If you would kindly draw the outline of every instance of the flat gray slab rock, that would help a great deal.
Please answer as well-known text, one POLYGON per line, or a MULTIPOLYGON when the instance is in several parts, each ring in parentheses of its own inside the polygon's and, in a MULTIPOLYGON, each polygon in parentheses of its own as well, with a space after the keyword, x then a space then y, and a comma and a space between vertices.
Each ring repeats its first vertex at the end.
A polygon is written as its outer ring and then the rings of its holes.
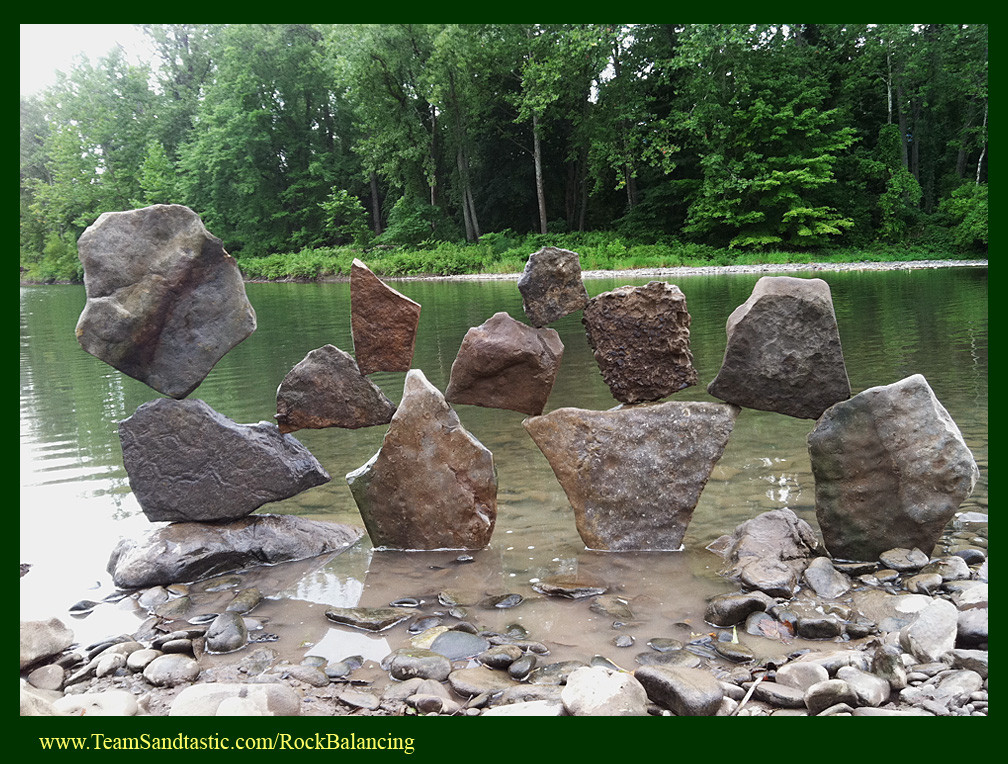
POLYGON ((87 301, 76 328, 76 336, 83 349, 122 372, 173 398, 184 398, 200 384, 217 362, 232 348, 256 330, 256 314, 248 301, 238 264, 224 249, 220 240, 208 232, 197 214, 183 205, 156 205, 131 211, 104 213, 82 234, 78 242, 79 257, 83 265, 87 301))
POLYGON ((330 476, 306 448, 291 435, 282 435, 275 424, 263 422, 253 425, 235 423, 200 400, 158 399, 141 405, 134 414, 118 424, 124 462, 132 490, 146 516, 152 521, 217 521, 244 517, 264 504, 287 498, 329 481, 330 476))
POLYGON ((387 424, 395 411, 395 406, 378 387, 361 373, 355 360, 350 354, 332 345, 328 344, 309 353, 284 378, 277 391, 277 423, 281 434, 305 428, 316 429, 335 427, 352 429, 387 424))
POLYGON ((173 523, 153 531, 142 539, 122 539, 112 552, 107 568, 117 586, 131 589, 191 581, 217 574, 246 568, 311 558, 319 555, 343 551, 363 536, 363 529, 341 524, 315 521, 293 515, 256 515, 227 523, 173 523))
POLYGON ((492 454, 462 424, 443 396, 420 371, 414 369, 407 374, 401 403, 391 421, 380 450, 368 463, 347 475, 346 479, 373 544, 377 548, 428 550, 435 549, 479 549, 488 545, 496 520, 497 477, 492 454))
POLYGON ((816 419, 831 405, 850 397, 851 390, 845 364, 829 285, 821 279, 767 276, 760 278, 747 301, 733 311, 727 321, 727 343, 722 367, 707 388, 711 395, 742 407, 772 411, 800 418, 816 419))
POLYGON ((624 403, 655 401, 697 383, 698 378, 690 348, 690 319, 685 296, 677 286, 659 281, 653 281, 642 287, 625 286, 593 297, 584 309, 582 320, 599 369, 614 398, 624 403))
POLYGON ((577 530, 588 548, 615 551, 650 550, 679 550, 695 507, 713 468, 722 455, 739 409, 728 404, 674 401, 647 406, 619 407, 604 412, 565 407, 524 421, 525 428, 550 463, 574 510, 577 530))
POLYGON ((541 414, 554 385, 565 347, 554 329, 537 329, 517 321, 504 312, 498 312, 482 324, 467 331, 452 367, 444 398, 449 402, 512 410, 531 415, 541 414))
POLYGON ((979 476, 978 467, 959 430, 922 375, 913 375, 890 385, 873 387, 826 410, 807 439, 815 485, 816 515, 826 548, 835 559, 875 561, 881 553, 896 547, 919 549, 930 555, 942 531, 964 499, 970 495, 979 476))
POLYGON ((569 314, 584 308, 589 298, 582 279, 579 255, 573 251, 552 247, 544 247, 530 255, 517 285, 523 299, 523 309, 530 322, 537 327, 545 326, 569 314))
POLYGON ((351 328, 355 357, 361 373, 366 375, 379 371, 403 372, 411 368, 421 309, 421 305, 382 282, 360 259, 354 259, 351 266, 350 286, 351 298, 351 328))

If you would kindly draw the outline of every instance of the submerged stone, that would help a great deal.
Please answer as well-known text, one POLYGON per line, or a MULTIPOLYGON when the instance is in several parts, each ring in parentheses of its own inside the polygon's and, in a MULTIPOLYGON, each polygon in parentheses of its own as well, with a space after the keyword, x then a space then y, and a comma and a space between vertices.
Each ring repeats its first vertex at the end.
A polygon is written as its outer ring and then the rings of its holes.
POLYGON ((350 286, 351 298, 351 328, 356 361, 361 373, 367 375, 377 371, 403 372, 411 369, 421 305, 385 284, 360 260, 354 259, 351 266, 350 286))
POLYGON ((582 279, 579 256, 573 251, 552 247, 544 247, 530 255, 517 285, 523 299, 523 310, 533 326, 542 327, 583 308, 588 303, 588 295, 582 279))

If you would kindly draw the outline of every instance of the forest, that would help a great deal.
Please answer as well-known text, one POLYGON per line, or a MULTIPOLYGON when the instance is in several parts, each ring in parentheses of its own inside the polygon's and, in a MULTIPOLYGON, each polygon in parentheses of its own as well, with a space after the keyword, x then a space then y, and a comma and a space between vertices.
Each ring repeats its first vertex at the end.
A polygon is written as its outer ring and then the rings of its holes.
POLYGON ((235 24, 231 25, 142 25, 159 56, 150 66, 130 65, 120 50, 94 61, 81 58, 46 91, 20 101, 20 252, 22 281, 82 280, 75 241, 100 213, 162 203, 182 203, 197 211, 250 278, 314 278, 345 273, 355 255, 385 274, 519 271, 529 252, 548 243, 592 253, 588 264, 640 266, 842 257, 908 259, 914 256, 987 257, 988 49, 987 25, 669 24, 235 24))

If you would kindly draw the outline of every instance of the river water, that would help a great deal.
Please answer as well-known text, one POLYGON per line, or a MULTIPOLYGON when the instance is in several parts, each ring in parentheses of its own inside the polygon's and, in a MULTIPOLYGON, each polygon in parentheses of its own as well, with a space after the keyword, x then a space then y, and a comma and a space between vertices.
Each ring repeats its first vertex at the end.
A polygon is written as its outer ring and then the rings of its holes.
MULTIPOLYGON (((399 597, 416 596, 428 602, 441 590, 459 591, 474 599, 485 594, 515 592, 526 600, 514 610, 479 610, 477 620, 494 629, 518 622, 559 657, 612 653, 612 618, 593 613, 582 603, 540 597, 531 586, 540 578, 575 575, 604 583, 634 609, 640 650, 648 638, 700 633, 706 597, 734 588, 717 574, 721 560, 704 547, 762 511, 788 506, 816 529, 813 480, 805 443, 812 421, 744 409, 694 513, 681 553, 610 554, 586 550, 576 530, 572 511, 547 462, 522 427, 523 414, 458 404, 462 424, 493 452, 498 472, 498 519, 490 546, 462 566, 453 554, 374 552, 367 538, 339 556, 280 566, 250 576, 270 598, 256 613, 301 634, 288 649, 303 652, 335 635, 321 613, 327 606, 384 605, 399 597)), ((83 352, 74 338, 74 326, 86 300, 83 286, 29 286, 20 288, 20 561, 33 565, 21 582, 21 618, 67 617, 68 608, 80 599, 100 600, 115 590, 104 566, 120 536, 138 536, 151 528, 130 490, 117 435, 117 423, 158 393, 83 352)), ((922 373, 960 428, 979 465, 981 478, 963 511, 988 511, 988 324, 986 267, 927 270, 816 272, 830 284, 853 393, 922 373)), ((247 284, 247 293, 258 315, 258 331, 224 357, 193 395, 237 422, 272 420, 279 381, 311 350, 329 343, 351 352, 349 284, 247 284)), ((515 281, 393 281, 395 288, 423 305, 414 363, 442 391, 464 333, 500 310, 525 321, 515 281)), ((385 427, 357 430, 332 429, 295 432, 333 477, 332 482, 260 510, 363 526, 343 476, 366 462, 379 448, 385 427)), ((748 297, 759 276, 737 274, 676 277, 692 315, 691 346, 701 384, 675 395, 683 400, 714 400, 704 389, 721 365, 727 316, 748 297)), ((616 405, 592 357, 578 313, 554 323, 566 349, 547 411, 566 406, 603 410, 616 405)), ((69 622, 81 643, 137 628, 141 614, 124 607, 105 606, 69 622)), ((401 398, 405 373, 377 373, 371 377, 395 403, 401 398)), ((587 279, 589 295, 647 279, 587 279)), ((336 656, 387 650, 388 640, 375 645, 340 644, 336 656)))

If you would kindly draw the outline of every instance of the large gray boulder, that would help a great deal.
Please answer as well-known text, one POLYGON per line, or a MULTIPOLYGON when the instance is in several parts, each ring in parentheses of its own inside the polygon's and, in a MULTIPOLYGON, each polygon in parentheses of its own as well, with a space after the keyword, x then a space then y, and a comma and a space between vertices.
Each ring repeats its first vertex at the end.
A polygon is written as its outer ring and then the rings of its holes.
POLYGON ((23 669, 46 658, 59 655, 75 641, 73 631, 57 618, 52 618, 45 620, 38 620, 20 621, 20 668, 23 669))
POLYGON ((256 316, 246 296, 242 277, 236 261, 226 252, 220 240, 207 231, 197 213, 182 205, 158 205, 130 211, 104 213, 78 238, 78 253, 83 266, 87 301, 76 328, 76 336, 83 349, 122 372, 173 398, 184 398, 198 386, 222 356, 256 330, 256 316))
POLYGON ((318 429, 332 427, 352 429, 387 424, 395 411, 395 406, 376 385, 364 376, 352 356, 330 343, 308 353, 284 378, 277 391, 277 423, 281 433, 288 433, 304 428, 318 429))
POLYGON ((541 415, 554 384, 565 347, 554 329, 537 329, 517 321, 504 312, 499 312, 479 326, 468 329, 452 367, 444 398, 449 402, 512 410, 531 415, 541 415))
POLYGON ((461 423, 455 412, 419 369, 407 373, 402 401, 391 421, 380 450, 366 464, 347 475, 346 479, 374 547, 400 549, 479 549, 488 545, 496 520, 497 477, 492 454, 461 423))
POLYGON ((588 548, 615 551, 679 549, 696 505, 713 468, 722 455, 739 410, 728 404, 674 401, 647 406, 619 407, 604 412, 564 407, 542 416, 526 419, 523 425, 549 462, 574 510, 577 530, 588 548))
POLYGON ((749 299, 733 311, 726 322, 727 342, 722 367, 707 388, 711 395, 742 407, 772 411, 800 418, 816 419, 831 405, 850 397, 851 390, 846 369, 829 285, 821 279, 767 276, 758 280, 749 299))
POLYGON ((133 415, 120 422, 119 427, 124 463, 132 490, 146 516, 152 521, 217 521, 244 517, 264 504, 284 499, 329 481, 330 476, 309 451, 291 435, 283 435, 273 423, 238 424, 217 412, 201 400, 156 399, 140 406, 133 415))
POLYGON ((584 309, 582 319, 590 346, 603 377, 614 398, 624 403, 654 401, 695 384, 698 379, 690 348, 690 319, 685 296, 677 286, 653 280, 643 287, 625 286, 593 297, 584 309))
POLYGON ((589 299, 581 274, 579 255, 569 250, 552 247, 544 247, 530 255, 517 285, 523 299, 523 310, 533 326, 542 327, 576 311, 583 309, 589 299))
POLYGON ((807 439, 815 485, 816 515, 826 548, 834 558, 873 561, 883 552, 896 547, 917 548, 929 555, 962 501, 970 495, 979 476, 978 467, 955 422, 937 399, 923 376, 913 375, 890 385, 871 388, 825 411, 807 439))
POLYGON ((351 303, 351 328, 355 357, 361 373, 366 375, 379 371, 403 372, 411 368, 421 308, 420 304, 385 284, 361 261, 355 258, 351 265, 350 285, 351 303))
POLYGON ((640 666, 632 674, 645 689, 648 697, 656 703, 672 711, 678 716, 715 716, 725 695, 719 681, 710 673, 702 669, 657 666, 640 666))
POLYGON ((316 521, 293 515, 255 515, 227 523, 172 523, 153 531, 140 539, 122 539, 112 551, 107 568, 117 586, 126 589, 135 589, 180 582, 186 582, 230 571, 303 559, 343 551, 363 536, 363 529, 341 524, 316 521))

